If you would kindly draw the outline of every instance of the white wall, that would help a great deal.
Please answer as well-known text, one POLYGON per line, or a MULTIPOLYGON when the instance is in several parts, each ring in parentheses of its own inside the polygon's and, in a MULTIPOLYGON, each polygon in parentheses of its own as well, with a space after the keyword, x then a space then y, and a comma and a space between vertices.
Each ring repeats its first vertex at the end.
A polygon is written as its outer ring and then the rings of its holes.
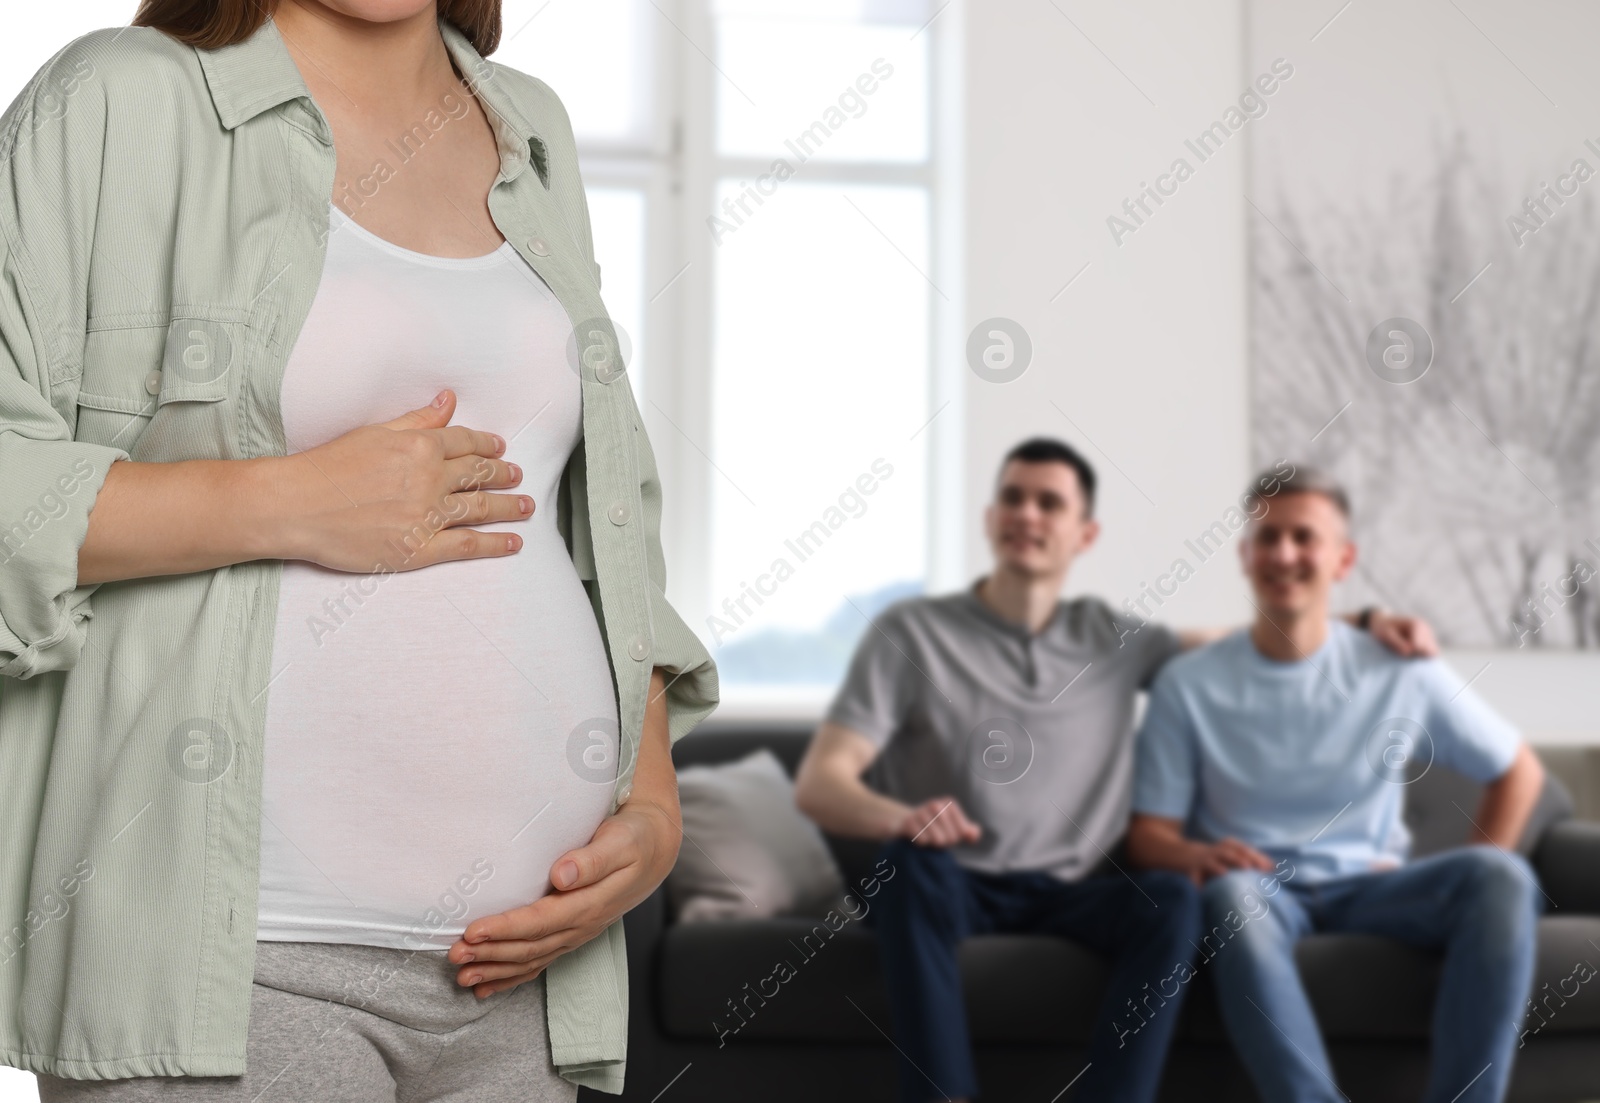
MULTIPOLYGON (((1102 475, 1100 505, 1106 538, 1075 570, 1072 589, 1097 592, 1117 604, 1170 565, 1186 539, 1216 520, 1248 477, 1244 359, 1243 147, 1231 147, 1210 161, 1134 235, 1117 247, 1104 222, 1123 200, 1183 152, 1181 142, 1238 94, 1241 37, 1237 3, 1227 0, 1123 6, 1067 4, 1072 23, 1051 3, 1005 0, 968 8, 967 314, 972 321, 1001 315, 1021 322, 1034 340, 1034 365, 1019 379, 1003 386, 968 377, 968 507, 975 517, 987 499, 999 458, 1018 438, 1039 431, 1080 444, 1102 475), (1087 262, 1088 266, 1067 291, 1060 290, 1087 262)), ((1205 624, 1239 618, 1233 568, 1213 560, 1160 611, 1167 620, 1205 624)), ((977 570, 989 562, 981 531, 969 528, 969 561, 977 570)))
MULTIPOLYGON (((974 575, 990 562, 977 522, 999 460, 1010 444, 1033 432, 1051 433, 1083 446, 1101 474, 1102 542, 1075 567, 1070 588, 1122 603, 1184 553, 1184 542, 1219 518, 1248 480, 1246 320, 1246 143, 1238 137, 1203 165, 1137 232, 1115 245, 1105 218, 1184 151, 1181 142, 1211 120, 1245 87, 1242 0, 1162 0, 1131 5, 1039 0, 980 0, 966 6, 966 288, 968 325, 996 315, 1021 322, 1033 339, 1035 362, 1019 380, 999 386, 968 375, 966 441, 967 564, 974 575), (1056 294, 1087 262, 1088 267, 1066 291, 1056 294)), ((1576 653, 1452 653, 1450 660, 1483 694, 1538 742, 1600 743, 1600 658, 1576 653)), ((1159 612, 1175 625, 1240 624, 1249 611, 1235 559, 1214 557, 1159 612)), ((1328 134, 1328 142, 1356 141, 1357 135, 1328 134)))

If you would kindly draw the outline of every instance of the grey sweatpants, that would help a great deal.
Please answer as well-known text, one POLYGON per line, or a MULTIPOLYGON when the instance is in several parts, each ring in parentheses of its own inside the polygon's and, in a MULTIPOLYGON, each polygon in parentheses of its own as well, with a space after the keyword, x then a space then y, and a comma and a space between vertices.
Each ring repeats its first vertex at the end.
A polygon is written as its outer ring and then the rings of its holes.
POLYGON ((572 1103, 578 1086, 559 1078, 551 1060, 546 1023, 544 977, 480 1000, 454 980, 457 967, 446 960, 444 951, 411 951, 355 945, 259 941, 246 1049, 246 1073, 241 1077, 148 1077, 108 1080, 76 1080, 39 1076, 40 1103, 323 1103, 511 1103, 572 1103))

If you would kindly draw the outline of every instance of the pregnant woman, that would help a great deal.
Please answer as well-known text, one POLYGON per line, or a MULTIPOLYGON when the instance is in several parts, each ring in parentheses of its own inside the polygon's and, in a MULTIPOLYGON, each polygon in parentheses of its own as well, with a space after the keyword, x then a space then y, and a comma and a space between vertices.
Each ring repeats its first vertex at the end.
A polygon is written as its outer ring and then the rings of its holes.
POLYGON ((603 302, 571 127, 555 93, 534 78, 484 60, 501 35, 499 0, 144 0, 133 26, 78 38, 43 68, 0 122, 0 744, 0 1061, 38 1073, 43 1101, 573 1100, 579 1084, 621 1092, 626 1048, 626 966, 620 917, 666 877, 682 836, 669 746, 716 706, 716 672, 705 650, 663 598, 659 478, 603 302))

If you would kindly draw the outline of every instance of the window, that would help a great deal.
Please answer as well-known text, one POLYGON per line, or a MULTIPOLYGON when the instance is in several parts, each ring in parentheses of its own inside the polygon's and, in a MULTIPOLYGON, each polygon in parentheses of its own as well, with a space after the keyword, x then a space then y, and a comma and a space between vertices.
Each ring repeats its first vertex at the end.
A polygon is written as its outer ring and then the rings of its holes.
POLYGON ((791 4, 714 0, 716 62, 712 213, 705 226, 712 239, 710 453, 718 462, 708 512, 710 594, 704 630, 732 696, 765 686, 828 686, 837 682, 869 618, 892 600, 923 591, 927 573, 926 557, 931 313, 933 299, 928 36, 916 33, 925 17, 917 4, 791 4))
MULTIPOLYGON (((890 599, 922 590, 926 465, 916 433, 927 420, 928 287, 916 269, 926 270, 929 211, 925 189, 911 186, 792 180, 723 244, 717 256, 712 396, 713 456, 719 458, 711 509, 711 567, 714 601, 707 624, 727 683, 826 684, 836 681, 867 619, 890 599)), ((719 210, 743 187, 742 180, 721 179, 719 210)))
POLYGON ((642 403, 651 342, 646 330, 644 293, 647 255, 646 226, 666 216, 664 209, 649 213, 652 188, 663 181, 667 167, 657 141, 664 118, 657 95, 656 12, 647 0, 503 0, 503 35, 493 60, 539 77, 557 92, 567 110, 579 145, 604 302, 617 328, 636 395, 642 403), (599 64, 596 59, 616 55, 621 59, 599 64))
POLYGON ((935 124, 940 11, 926 0, 506 0, 506 39, 496 58, 542 77, 563 97, 577 133, 608 310, 634 342, 633 381, 664 474, 670 597, 720 663, 726 702, 816 698, 839 680, 868 619, 891 601, 959 576, 960 538, 937 542, 930 483, 956 496, 958 414, 946 413, 956 392, 932 356, 933 336, 956 314, 955 289, 941 278, 939 140, 935 124), (624 58, 600 65, 618 43, 624 58))

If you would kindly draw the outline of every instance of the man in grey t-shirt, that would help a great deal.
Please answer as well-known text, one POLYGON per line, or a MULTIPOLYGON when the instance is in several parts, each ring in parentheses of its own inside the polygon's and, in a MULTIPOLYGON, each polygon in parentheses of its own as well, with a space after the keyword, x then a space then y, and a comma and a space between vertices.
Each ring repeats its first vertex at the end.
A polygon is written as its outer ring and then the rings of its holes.
MULTIPOLYGON (((1075 1100, 1153 1101, 1182 996, 1151 997, 1161 982, 1189 966, 1199 925, 1198 889, 1181 873, 1127 871, 1110 856, 1126 830, 1131 795, 1134 701, 1168 657, 1215 634, 1175 632, 1137 617, 1117 615, 1099 598, 1060 599, 1068 568, 1099 534, 1093 515, 1094 472, 1078 453, 1060 441, 1027 440, 1008 454, 985 522, 997 566, 965 593, 900 602, 881 614, 866 634, 797 775, 797 803, 833 834, 889 840, 885 853, 894 871, 869 919, 879 933, 900 1061, 903 1100, 959 1100, 978 1094, 955 951, 963 937, 988 932, 1033 931, 1073 939, 1113 961, 1112 973, 1075 1100)), ((1362 620, 1399 652, 1432 649, 1425 625, 1368 614, 1362 620)))
POLYGON ((1183 645, 1174 631, 1152 623, 1141 630, 1093 596, 1062 602, 1036 632, 1003 616, 984 601, 982 582, 960 593, 900 602, 882 613, 861 643, 825 721, 862 734, 879 753, 867 778, 877 790, 913 805, 946 795, 955 801, 947 816, 962 816, 985 829, 974 840, 957 843, 949 853, 964 868, 994 875, 1024 869, 1049 874, 1062 881, 1076 881, 1107 862, 1106 849, 1121 837, 1127 823, 1133 764, 1131 736, 1136 695, 1183 645))

